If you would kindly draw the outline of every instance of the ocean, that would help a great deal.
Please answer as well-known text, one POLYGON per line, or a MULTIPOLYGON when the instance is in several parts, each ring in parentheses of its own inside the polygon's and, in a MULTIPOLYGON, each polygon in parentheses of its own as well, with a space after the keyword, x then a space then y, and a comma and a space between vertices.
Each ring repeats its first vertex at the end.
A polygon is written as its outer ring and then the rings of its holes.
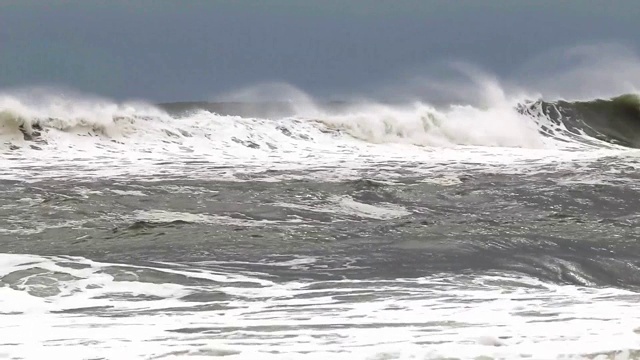
POLYGON ((635 95, 577 101, 528 99, 496 101, 488 106, 361 103, 305 104, 283 103, 187 103, 153 104, 48 95, 34 98, 4 93, 0 98, 0 359, 382 359, 640 359, 640 181, 640 99, 635 95))

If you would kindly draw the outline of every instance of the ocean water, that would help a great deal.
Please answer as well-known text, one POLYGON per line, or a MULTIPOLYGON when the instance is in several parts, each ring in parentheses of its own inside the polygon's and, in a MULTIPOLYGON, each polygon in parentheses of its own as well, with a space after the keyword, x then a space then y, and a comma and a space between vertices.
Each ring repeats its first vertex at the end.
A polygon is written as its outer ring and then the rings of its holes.
POLYGON ((436 107, 423 103, 392 105, 364 103, 333 107, 313 106, 182 103, 156 105, 49 96, 33 98, 5 93, 0 100, 0 359, 189 359, 222 357, 228 359, 627 359, 640 357, 640 182, 640 103, 635 95, 591 101, 499 101, 486 107, 466 105, 436 107))

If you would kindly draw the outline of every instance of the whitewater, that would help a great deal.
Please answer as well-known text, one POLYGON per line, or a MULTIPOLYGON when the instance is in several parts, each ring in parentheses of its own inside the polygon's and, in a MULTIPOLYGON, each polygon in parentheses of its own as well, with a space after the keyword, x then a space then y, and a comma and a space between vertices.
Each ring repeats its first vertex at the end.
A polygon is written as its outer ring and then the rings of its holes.
POLYGON ((137 173, 141 175, 157 173, 169 175, 174 167, 195 177, 201 166, 213 167, 205 175, 227 177, 234 175, 227 168, 243 169, 250 172, 304 169, 330 169, 342 172, 339 176, 348 177, 350 173, 367 170, 373 163, 390 164, 392 173, 395 164, 414 163, 430 169, 436 164, 453 170, 457 164, 474 163, 501 167, 563 160, 593 159, 629 149, 587 135, 583 130, 569 131, 565 122, 552 122, 539 104, 528 105, 526 113, 518 110, 522 103, 505 100, 486 109, 460 105, 438 109, 423 103, 391 106, 373 103, 355 104, 339 111, 308 104, 284 117, 268 118, 252 117, 221 115, 195 106, 189 111, 174 115, 159 107, 142 103, 116 103, 93 100, 72 99, 49 95, 32 99, 6 95, 0 97, 0 151, 4 153, 3 169, 7 178, 22 179, 28 177, 81 176, 77 168, 82 167, 84 176, 106 176, 137 173))
POLYGON ((456 104, 437 106, 421 101, 398 104, 365 101, 335 105, 316 103, 174 103, 116 102, 84 96, 3 93, 0 102, 0 358, 131 359, 215 358, 242 359, 556 359, 627 359, 640 357, 640 271, 638 239, 640 222, 640 102, 635 94, 577 101, 499 96, 486 105, 456 104))

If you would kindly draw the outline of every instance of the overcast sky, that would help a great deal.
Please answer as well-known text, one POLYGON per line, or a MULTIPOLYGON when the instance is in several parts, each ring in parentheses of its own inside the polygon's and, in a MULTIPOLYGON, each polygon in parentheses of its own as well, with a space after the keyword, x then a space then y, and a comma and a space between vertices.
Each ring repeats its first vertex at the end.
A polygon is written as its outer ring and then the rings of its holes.
POLYGON ((640 45, 640 5, 637 0, 622 1, 464 0, 302 0, 118 1, 58 1, 0 0, 0 88, 35 85, 66 85, 78 90, 120 99, 143 98, 156 101, 205 100, 223 92, 265 81, 284 81, 321 97, 361 92, 430 68, 433 64, 463 59, 506 78, 517 73, 531 58, 549 50, 599 42, 617 42, 636 50, 640 45))

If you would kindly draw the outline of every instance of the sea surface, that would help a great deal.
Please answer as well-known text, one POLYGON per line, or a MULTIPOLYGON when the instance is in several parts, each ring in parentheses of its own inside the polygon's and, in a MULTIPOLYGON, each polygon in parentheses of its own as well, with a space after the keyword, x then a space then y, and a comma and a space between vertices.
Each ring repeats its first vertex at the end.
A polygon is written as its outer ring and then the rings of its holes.
POLYGON ((484 108, 462 105, 437 108, 423 103, 313 106, 182 103, 156 105, 51 97, 29 98, 6 95, 0 96, 0 359, 456 359, 640 359, 640 102, 635 95, 588 101, 506 101, 484 108))

